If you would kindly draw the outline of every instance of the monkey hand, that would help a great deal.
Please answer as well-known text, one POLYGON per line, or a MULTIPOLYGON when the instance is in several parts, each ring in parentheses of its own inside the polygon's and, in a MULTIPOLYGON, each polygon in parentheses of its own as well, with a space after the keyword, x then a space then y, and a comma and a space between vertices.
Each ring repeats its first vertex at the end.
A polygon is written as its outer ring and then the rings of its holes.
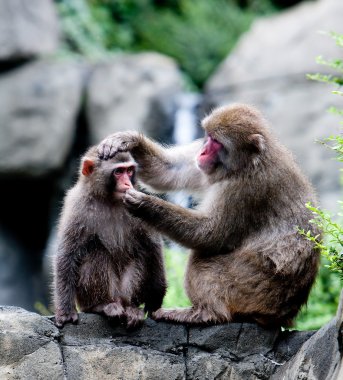
POLYGON ((145 200, 148 196, 148 195, 133 189, 130 189, 126 191, 126 192, 123 200, 125 205, 129 207, 131 209, 137 209, 142 206, 145 200))
POLYGON ((130 131, 132 132, 119 132, 111 135, 102 140, 98 146, 97 151, 98 149, 98 155, 100 159, 107 160, 115 156, 118 152, 122 152, 129 151, 133 148, 138 145, 140 136, 138 132, 130 131))
POLYGON ((70 322, 74 324, 76 324, 78 321, 78 315, 76 311, 66 312, 61 311, 63 310, 56 310, 55 317, 55 325, 60 328, 62 328, 66 323, 70 322))

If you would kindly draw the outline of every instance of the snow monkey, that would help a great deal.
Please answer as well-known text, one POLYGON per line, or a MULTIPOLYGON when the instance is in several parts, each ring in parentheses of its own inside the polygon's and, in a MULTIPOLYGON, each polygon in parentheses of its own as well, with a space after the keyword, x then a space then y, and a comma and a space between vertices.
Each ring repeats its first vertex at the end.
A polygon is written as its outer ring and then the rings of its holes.
POLYGON ((316 203, 313 189, 298 167, 289 151, 274 137, 261 113, 250 105, 234 104, 216 109, 203 119, 202 126, 205 131, 205 138, 183 147, 164 147, 138 133, 126 132, 109 136, 98 147, 99 156, 108 161, 119 152, 130 151, 142 170, 139 175, 143 182, 159 191, 186 190, 203 193, 203 199, 196 209, 186 209, 155 197, 131 189, 126 192, 123 202, 131 213, 170 238, 191 249, 185 277, 185 289, 193 305, 189 309, 159 309, 153 315, 155 319, 195 324, 208 324, 235 321, 254 321, 265 326, 290 326, 301 307, 306 302, 318 268, 319 254, 311 242, 299 234, 298 229, 311 230, 316 235, 320 233, 309 221, 312 215, 305 206, 306 202, 316 203))
POLYGON ((76 304, 81 311, 99 313, 126 321, 128 327, 134 327, 142 322, 145 313, 138 306, 145 303, 144 310, 150 313, 160 308, 166 289, 166 284, 160 236, 141 220, 132 216, 124 205, 122 199, 126 191, 134 188, 137 164, 129 153, 121 153, 106 161, 99 159, 96 147, 92 147, 83 157, 78 180, 74 187, 67 192, 59 225, 59 243, 55 261, 54 286, 55 322, 59 328, 68 322, 76 322, 78 318, 76 304))

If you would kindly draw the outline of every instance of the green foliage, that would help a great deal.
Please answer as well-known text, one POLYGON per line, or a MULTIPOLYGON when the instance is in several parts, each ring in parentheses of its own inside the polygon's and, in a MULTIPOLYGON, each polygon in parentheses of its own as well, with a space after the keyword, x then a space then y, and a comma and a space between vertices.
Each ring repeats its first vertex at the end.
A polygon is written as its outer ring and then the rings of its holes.
MULTIPOLYGON (((337 272, 343 279, 343 228, 339 223, 335 222, 331 214, 327 212, 314 207, 310 203, 306 204, 308 209, 312 211, 314 217, 311 221, 311 223, 317 225, 323 232, 326 240, 322 240, 319 236, 313 236, 310 230, 306 232, 302 230, 299 232, 307 237, 306 238, 314 243, 316 248, 319 249, 324 258, 328 261, 327 267, 334 272, 337 272)), ((343 202, 340 201, 339 203, 342 210, 343 202)), ((342 216, 343 212, 338 215, 342 216)))
POLYGON ((256 16, 274 11, 272 0, 265 0, 261 1, 251 0, 242 1, 236 0, 199 0, 195 2, 191 0, 166 0, 162 1, 150 0, 56 0, 58 10, 61 17, 65 38, 65 46, 70 52, 77 53, 92 59, 103 59, 109 52, 153 50, 170 56, 176 59, 181 67, 197 86, 201 87, 204 82, 233 47, 241 34, 247 29, 256 16))
POLYGON ((136 24, 138 35, 141 41, 140 49, 152 49, 168 55, 176 59, 183 70, 189 74, 197 85, 201 86, 232 48, 240 35, 248 28, 255 15, 250 11, 242 11, 235 3, 222 0, 197 0, 196 6, 192 0, 180 0, 180 13, 176 13, 168 9, 159 12, 158 18, 152 11, 139 17, 136 24))
POLYGON ((65 48, 93 59, 99 59, 106 55, 106 42, 104 30, 102 26, 94 20, 93 14, 87 4, 84 0, 75 0, 71 1, 61 1, 57 3, 57 8, 59 12, 62 24, 62 26, 66 39, 65 44, 65 48))
POLYGON ((338 276, 331 272, 326 267, 322 267, 312 290, 306 307, 304 307, 297 318, 295 328, 298 330, 311 330, 318 329, 331 320, 334 315, 335 315, 339 298, 340 280, 338 276))
POLYGON ((185 293, 183 284, 184 284, 183 277, 184 279, 184 274, 188 257, 187 253, 184 251, 165 249, 165 262, 167 275, 168 287, 166 295, 163 302, 163 307, 169 308, 178 307, 184 307, 192 305, 185 293))
MULTIPOLYGON (((314 217, 311 222, 321 228, 324 233, 325 240, 321 240, 318 236, 312 236, 310 232, 301 231, 307 238, 315 243, 317 248, 321 251, 322 255, 329 261, 328 268, 337 273, 343 278, 343 228, 340 223, 335 221, 333 217, 327 212, 314 207, 310 204, 307 204, 308 209, 312 211, 314 217)), ((335 86, 334 94, 343 95, 342 91, 339 90, 343 83, 343 62, 340 58, 328 61, 319 56, 317 62, 327 67, 336 71, 338 75, 328 75, 320 74, 308 75, 309 79, 323 82, 335 86)), ((323 144, 335 152, 337 161, 343 162, 343 138, 341 134, 330 136, 324 140, 323 144)), ((332 37, 338 46, 343 47, 343 35, 335 33, 328 34, 332 37)), ((330 107, 330 112, 335 113, 339 115, 343 115, 343 110, 339 110, 334 107, 330 107)), ((341 211, 337 216, 341 218, 343 215, 343 201, 339 202, 341 211)))
MULTIPOLYGON (((312 291, 309 300, 308 309, 302 312, 297 321, 297 328, 318 328, 335 314, 336 310, 341 286, 340 280, 343 280, 343 229, 342 225, 343 207, 343 202, 339 201, 340 212, 335 216, 310 204, 307 204, 307 208, 312 212, 313 218, 310 222, 322 229, 324 238, 317 236, 313 236, 310 231, 301 230, 300 233, 315 244, 315 246, 319 249, 324 260, 324 267, 321 271, 316 285, 312 291)), ((320 74, 308 75, 309 79, 326 83, 335 86, 334 94, 342 95, 342 91, 339 90, 343 83, 343 60, 337 59, 328 61, 319 56, 317 62, 337 72, 337 75, 328 75, 320 74)), ((332 135, 325 139, 322 143, 335 152, 337 161, 343 162, 343 139, 342 135, 332 135)), ((336 33, 329 33, 339 47, 343 47, 343 36, 336 33)), ((343 110, 339 110, 332 106, 329 111, 341 116, 343 115, 343 110)))

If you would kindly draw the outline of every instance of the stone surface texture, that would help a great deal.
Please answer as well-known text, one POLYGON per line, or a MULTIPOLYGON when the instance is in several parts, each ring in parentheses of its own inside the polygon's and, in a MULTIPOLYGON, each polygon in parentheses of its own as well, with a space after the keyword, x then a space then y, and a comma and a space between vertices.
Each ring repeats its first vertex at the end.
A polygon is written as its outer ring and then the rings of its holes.
POLYGON ((87 114, 90 126, 91 142, 97 143, 106 136, 117 131, 130 130, 138 130, 152 137, 164 140, 172 133, 172 118, 175 106, 175 99, 182 89, 182 76, 175 62, 171 59, 156 53, 141 53, 143 54, 120 55, 103 64, 96 66, 91 76, 87 93, 87 114))
POLYGON ((219 379, 241 380, 252 379, 292 379, 335 380, 341 357, 338 348, 337 340, 341 326, 337 318, 317 332, 280 331, 279 329, 265 329, 254 324, 236 323, 204 327, 194 327, 156 322, 148 318, 140 329, 131 331, 100 316, 89 314, 80 314, 79 325, 66 325, 61 331, 55 327, 52 318, 46 317, 15 307, 0 307, 0 379, 120 379, 124 380, 219 379))
POLYGON ((20 67, 0 78, 0 175, 19 175, 34 176, 43 175, 59 168, 63 165, 72 145, 76 128, 76 117, 80 106, 83 83, 83 70, 82 66, 68 62, 59 62, 47 60, 39 60, 20 67))
POLYGON ((60 30, 56 11, 53 0, 0 0, 0 61, 8 60, 12 61, 28 59, 37 56, 54 52, 58 45, 60 30))

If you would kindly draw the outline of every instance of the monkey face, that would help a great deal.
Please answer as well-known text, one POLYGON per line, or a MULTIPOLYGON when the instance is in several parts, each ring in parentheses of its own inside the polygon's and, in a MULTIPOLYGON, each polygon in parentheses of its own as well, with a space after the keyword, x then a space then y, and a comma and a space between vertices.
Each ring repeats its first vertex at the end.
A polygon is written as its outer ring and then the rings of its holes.
POLYGON ((81 164, 81 174, 91 193, 98 198, 106 198, 110 200, 117 200, 122 199, 126 191, 133 188, 135 183, 136 163, 129 153, 119 153, 114 157, 108 160, 101 160, 96 155, 92 155, 92 151, 86 155, 81 164))
POLYGON ((215 170, 219 163, 219 152, 223 149, 223 145, 218 141, 214 139, 209 135, 206 140, 204 145, 197 157, 197 161, 198 167, 206 173, 209 174, 215 170))
POLYGON ((198 167, 208 175, 211 182, 217 182, 235 175, 241 176, 245 171, 251 173, 251 168, 256 168, 266 152, 268 145, 269 134, 264 121, 259 113, 243 105, 236 104, 231 106, 219 108, 205 118, 202 123, 202 126, 208 134, 204 145, 197 158, 198 167))
POLYGON ((133 188, 133 181, 136 169, 132 162, 122 163, 116 164, 113 170, 112 174, 114 182, 114 195, 115 199, 122 199, 126 191, 133 188))

